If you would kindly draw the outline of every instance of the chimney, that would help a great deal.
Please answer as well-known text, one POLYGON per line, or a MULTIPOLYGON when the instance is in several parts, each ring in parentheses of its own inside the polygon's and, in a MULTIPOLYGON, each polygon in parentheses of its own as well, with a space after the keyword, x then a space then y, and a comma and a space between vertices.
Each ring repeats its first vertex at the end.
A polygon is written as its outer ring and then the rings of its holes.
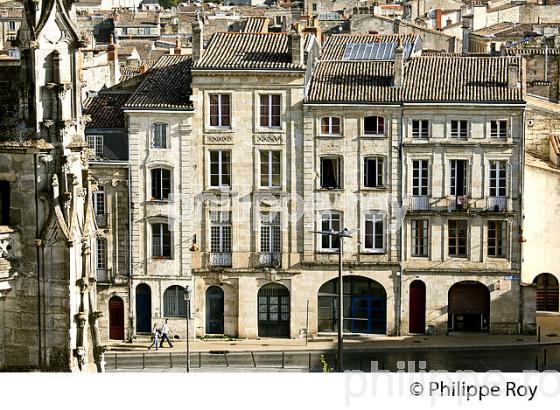
POLYGON ((292 64, 304 65, 304 48, 303 37, 297 30, 293 30, 289 35, 289 39, 288 43, 292 59, 292 64))
POLYGON ((441 8, 437 8, 435 11, 435 25, 437 30, 441 30, 442 28, 442 10, 441 8))
POLYGON ((203 50, 203 23, 197 18, 192 25, 192 59, 193 63, 198 62, 202 58, 203 50))
POLYGON ((173 50, 173 54, 177 55, 181 55, 182 54, 181 43, 179 38, 177 38, 176 41, 175 48, 173 50))
POLYGON ((120 79, 120 65, 118 55, 118 45, 114 41, 114 37, 115 36, 111 35, 109 41, 108 49, 108 53, 107 57, 110 68, 111 76, 110 74, 111 86, 117 84, 120 79))
POLYGON ((399 34, 400 30, 401 20, 399 18, 395 18, 395 20, 393 22, 393 33, 395 34, 399 34))
POLYGON ((508 73, 507 71, 508 79, 508 88, 511 89, 516 89, 520 87, 519 65, 520 64, 514 63, 510 63, 507 67, 508 73))
POLYGON ((399 36, 397 48, 395 49, 394 66, 394 87, 402 87, 403 83, 404 71, 404 49, 401 42, 401 38, 399 36))

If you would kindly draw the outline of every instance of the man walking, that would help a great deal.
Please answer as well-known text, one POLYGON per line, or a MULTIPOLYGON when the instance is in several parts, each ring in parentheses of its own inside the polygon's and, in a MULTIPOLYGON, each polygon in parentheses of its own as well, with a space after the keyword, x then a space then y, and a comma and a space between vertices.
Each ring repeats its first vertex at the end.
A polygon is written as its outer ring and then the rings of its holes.
POLYGON ((165 321, 162 327, 161 332, 162 332, 160 346, 161 347, 163 348, 163 343, 166 339, 171 349, 173 347, 172 342, 171 344, 168 334, 169 336, 169 328, 167 323, 168 321, 166 318, 165 321))

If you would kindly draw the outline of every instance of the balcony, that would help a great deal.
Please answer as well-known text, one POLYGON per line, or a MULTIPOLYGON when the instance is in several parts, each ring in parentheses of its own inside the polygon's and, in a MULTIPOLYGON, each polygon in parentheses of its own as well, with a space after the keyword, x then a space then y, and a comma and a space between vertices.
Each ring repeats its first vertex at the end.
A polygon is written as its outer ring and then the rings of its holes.
POLYGON ((469 197, 467 196, 451 196, 447 198, 448 211, 467 211, 471 208, 472 204, 469 197))
POLYGON ((410 206, 410 210, 413 211, 422 211, 429 210, 429 204, 428 197, 426 196, 412 196, 411 199, 410 206))
POLYGON ((96 270, 96 274, 97 282, 100 283, 111 283, 113 282, 112 271, 111 269, 105 269, 97 268, 96 270))
POLYGON ((490 212, 507 212, 508 210, 508 201, 506 197, 489 197, 487 200, 487 210, 490 212))
POLYGON ((232 257, 231 253, 210 253, 209 258, 209 266, 212 267, 231 267, 232 263, 232 257))
POLYGON ((108 226, 109 218, 109 214, 105 213, 100 214, 96 213, 95 216, 96 223, 98 228, 107 228, 108 226))
POLYGON ((263 267, 280 267, 281 265, 281 253, 260 253, 258 256, 258 266, 263 267))

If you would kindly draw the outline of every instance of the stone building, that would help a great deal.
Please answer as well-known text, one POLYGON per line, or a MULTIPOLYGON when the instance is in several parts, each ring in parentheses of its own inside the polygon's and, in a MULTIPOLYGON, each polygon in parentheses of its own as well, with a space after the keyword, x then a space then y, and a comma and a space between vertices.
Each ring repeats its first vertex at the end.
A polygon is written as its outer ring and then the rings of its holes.
POLYGON ((84 119, 81 115, 79 64, 81 44, 65 3, 59 0, 39 2, 24 1, 25 13, 17 39, 22 52, 21 65, 1 66, 2 96, 1 140, 0 145, 2 216, 2 247, 0 283, 0 368, 34 368, 68 370, 102 369, 103 363, 97 319, 102 315, 97 309, 95 278, 92 272, 91 250, 95 247, 92 205, 92 195, 95 185, 87 166, 88 152, 84 137, 84 119))
MULTIPOLYGON (((337 214, 335 229, 345 226, 359 232, 345 247, 350 303, 346 329, 359 328, 359 319, 367 316, 370 330, 378 323, 385 325, 367 333, 422 333, 430 326, 436 334, 451 331, 488 331, 494 333, 514 333, 519 331, 521 191, 524 98, 523 83, 524 69, 519 58, 424 57, 407 55, 408 42, 383 57, 366 58, 368 47, 376 50, 375 36, 345 36, 341 42, 333 36, 325 46, 311 82, 305 105, 305 152, 305 196, 316 190, 315 196, 325 195, 330 209, 327 219, 337 214), (323 181, 325 160, 330 158, 338 158, 334 167, 343 182, 325 193, 313 178, 317 173, 323 181), (318 124, 334 124, 339 133, 325 132, 318 124), (362 290, 352 291, 352 281, 361 282, 362 290), (357 192, 361 201, 343 199, 357 192), (362 82, 363 73, 368 73, 372 82, 362 82), (376 180, 368 190, 370 173, 376 180)), ((325 218, 319 215, 310 217, 304 231, 304 255, 316 261, 323 256, 311 233, 313 222, 325 218)), ((312 301, 311 322, 323 321, 320 289, 317 315, 312 301)))

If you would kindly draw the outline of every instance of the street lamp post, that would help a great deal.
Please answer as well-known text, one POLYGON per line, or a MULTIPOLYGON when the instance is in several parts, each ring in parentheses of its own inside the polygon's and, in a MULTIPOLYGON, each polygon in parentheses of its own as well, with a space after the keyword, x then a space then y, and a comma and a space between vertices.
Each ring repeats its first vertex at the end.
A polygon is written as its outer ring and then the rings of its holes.
POLYGON ((186 356, 187 354, 186 361, 186 372, 189 373, 190 371, 190 359, 189 328, 190 310, 190 306, 191 290, 189 286, 186 286, 184 293, 184 299, 186 303, 186 356))
POLYGON ((327 231, 312 231, 315 233, 332 236, 339 239, 339 249, 338 256, 339 254, 338 284, 338 307, 337 328, 338 332, 337 355, 337 363, 336 368, 337 372, 343 372, 343 278, 342 274, 343 268, 343 242, 344 238, 351 238, 352 236, 350 231, 345 227, 342 231, 338 232, 333 230, 327 231))

